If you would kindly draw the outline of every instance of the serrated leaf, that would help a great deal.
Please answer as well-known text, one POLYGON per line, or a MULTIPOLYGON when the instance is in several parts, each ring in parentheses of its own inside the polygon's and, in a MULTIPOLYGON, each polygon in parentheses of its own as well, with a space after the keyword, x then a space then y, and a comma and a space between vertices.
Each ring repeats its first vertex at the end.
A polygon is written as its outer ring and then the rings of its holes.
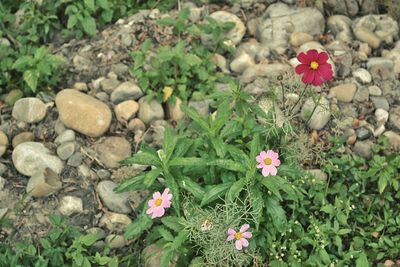
POLYGON ((33 58, 30 56, 22 56, 17 59, 12 66, 12 68, 17 70, 21 70, 27 66, 29 66, 29 65, 33 58))
POLYGON ((145 177, 143 181, 143 183, 147 188, 151 186, 154 182, 156 179, 160 174, 162 170, 157 168, 146 173, 145 177))
POLYGON ((201 116, 196 110, 185 105, 181 105, 181 108, 183 112, 195 122, 205 131, 209 132, 210 130, 208 124, 205 119, 201 117, 201 116))
POLYGON ((266 200, 266 208, 267 214, 269 214, 272 221, 274 225, 277 229, 278 231, 283 232, 285 231, 287 223, 286 213, 285 212, 277 200, 269 196, 266 200))
POLYGON ((192 194, 196 199, 201 200, 203 198, 205 191, 199 184, 191 180, 189 177, 182 176, 180 177, 179 178, 179 186, 192 194))
POLYGON ((88 235, 81 236, 79 239, 80 243, 84 244, 86 246, 90 246, 94 244, 98 239, 98 235, 96 234, 86 234, 88 235))
POLYGON ((93 0, 84 0, 84 3, 86 7, 87 7, 92 11, 96 10, 95 9, 95 1, 93 0))
POLYGON ((161 167, 161 162, 158 156, 149 152, 142 152, 134 154, 131 158, 129 158, 121 161, 119 162, 123 165, 129 165, 136 164, 150 166, 161 167))
POLYGON ((174 238, 172 234, 166 229, 162 227, 158 228, 158 230, 160 234, 166 241, 171 242, 175 239, 174 238))
POLYGON ((183 228, 183 226, 181 225, 179 217, 171 216, 166 216, 161 219, 161 222, 167 227, 177 232, 181 231, 183 228))
POLYGON ((228 201, 233 202, 235 198, 239 195, 243 188, 246 184, 246 180, 243 178, 241 178, 241 179, 233 183, 229 190, 227 194, 227 197, 228 201))
POLYGON ((207 191, 205 193, 203 197, 202 201, 200 205, 203 206, 223 196, 232 185, 232 183, 223 183, 225 184, 221 184, 213 186, 207 191))
POLYGON ((124 235, 125 239, 134 239, 140 236, 143 232, 151 227, 153 223, 151 219, 148 215, 143 214, 140 216, 133 222, 126 227, 124 235))
POLYGON ((212 137, 211 140, 211 142, 216 152, 218 157, 222 158, 224 157, 226 153, 225 144, 221 138, 216 137, 212 137))
POLYGON ((36 92, 39 76, 39 74, 38 70, 28 70, 24 72, 23 77, 24 80, 33 92, 36 92))
POLYGON ((97 35, 96 34, 96 24, 94 18, 89 16, 87 16, 83 18, 83 20, 82 25, 85 32, 91 36, 97 35))

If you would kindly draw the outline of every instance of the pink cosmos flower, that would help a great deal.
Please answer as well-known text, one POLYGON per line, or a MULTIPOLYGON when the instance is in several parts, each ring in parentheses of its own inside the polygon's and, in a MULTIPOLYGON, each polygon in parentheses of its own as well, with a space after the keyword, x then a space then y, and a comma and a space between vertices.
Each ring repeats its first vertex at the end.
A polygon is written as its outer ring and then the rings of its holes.
POLYGON ((237 250, 242 250, 243 247, 247 247, 249 246, 249 242, 246 240, 252 237, 252 233, 246 231, 250 228, 249 224, 245 224, 243 225, 242 225, 239 232, 237 232, 234 230, 235 229, 229 228, 227 232, 228 236, 226 240, 227 241, 237 240, 235 242, 235 246, 237 250))
POLYGON ((295 68, 296 74, 303 74, 302 81, 307 84, 311 84, 315 86, 321 86, 324 82, 333 78, 333 74, 332 67, 327 61, 329 58, 328 54, 325 52, 318 53, 318 51, 314 49, 308 51, 305 53, 300 53, 297 58, 301 63, 295 68))
POLYGON ((151 217, 152 219, 157 217, 161 217, 163 216, 165 212, 165 208, 170 208, 171 204, 172 194, 169 194, 169 188, 165 188, 163 193, 162 194, 159 192, 155 192, 153 195, 153 199, 148 200, 148 204, 150 207, 146 212, 148 215, 152 214, 151 217))
POLYGON ((280 162, 278 153, 277 153, 272 150, 268 150, 267 152, 263 151, 256 157, 256 161, 258 162, 257 168, 262 168, 262 175, 265 177, 270 175, 271 174, 272 176, 276 176, 277 172, 277 168, 276 167, 280 166, 281 162, 280 162))

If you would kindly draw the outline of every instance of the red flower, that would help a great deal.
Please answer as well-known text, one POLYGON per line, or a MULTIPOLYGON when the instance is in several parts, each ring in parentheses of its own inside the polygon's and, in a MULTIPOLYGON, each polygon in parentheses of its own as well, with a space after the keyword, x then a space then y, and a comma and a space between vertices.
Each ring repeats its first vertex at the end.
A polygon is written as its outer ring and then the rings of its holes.
POLYGON ((313 48, 305 53, 300 53, 297 58, 301 64, 298 65, 295 70, 297 74, 303 74, 302 81, 307 84, 311 84, 315 86, 319 86, 324 83, 324 82, 333 78, 333 74, 332 67, 327 61, 329 58, 326 52, 317 53, 319 52, 313 48))

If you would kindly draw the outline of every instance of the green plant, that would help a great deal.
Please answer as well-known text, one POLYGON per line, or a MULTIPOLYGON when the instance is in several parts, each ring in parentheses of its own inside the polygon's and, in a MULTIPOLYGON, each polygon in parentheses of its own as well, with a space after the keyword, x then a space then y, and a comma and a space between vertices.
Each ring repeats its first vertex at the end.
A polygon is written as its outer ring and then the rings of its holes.
POLYGON ((57 80, 57 75, 55 75, 55 68, 64 62, 64 60, 58 56, 49 54, 45 47, 40 47, 34 51, 33 55, 28 55, 22 56, 17 59, 12 66, 12 68, 19 72, 23 74, 23 79, 27 86, 25 88, 25 92, 29 94, 31 92, 36 93, 38 86, 54 85, 57 80))

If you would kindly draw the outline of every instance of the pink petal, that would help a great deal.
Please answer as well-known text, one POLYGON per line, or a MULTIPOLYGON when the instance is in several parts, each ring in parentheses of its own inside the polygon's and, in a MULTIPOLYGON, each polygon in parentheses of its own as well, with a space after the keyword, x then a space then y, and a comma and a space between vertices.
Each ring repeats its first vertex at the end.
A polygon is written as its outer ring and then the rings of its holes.
POLYGON ((241 226, 243 227, 240 228, 240 233, 244 233, 248 228, 249 230, 250 225, 249 224, 245 224, 241 226))
POLYGON ((267 152, 265 151, 261 151, 260 154, 261 157, 265 159, 266 155, 267 157, 267 152))
POLYGON ((235 246, 237 250, 242 250, 242 244, 241 240, 236 240, 235 242, 235 246))
POLYGON ((307 71, 308 69, 309 71, 309 65, 307 64, 299 64, 301 65, 297 65, 295 69, 295 71, 297 74, 301 74, 307 71))
POLYGON ((265 164, 263 163, 258 164, 256 167, 259 168, 264 168, 265 164))
POLYGON ((326 80, 331 80, 333 78, 333 74, 332 67, 330 64, 321 64, 318 69, 318 73, 326 80))
POLYGON ((235 235, 236 233, 236 231, 234 229, 230 228, 227 230, 227 234, 230 235, 235 235))
POLYGON ((170 208, 171 206, 171 201, 167 200, 163 200, 162 203, 161 207, 162 206, 164 208, 170 208))
POLYGON ((300 62, 304 64, 308 64, 310 63, 310 59, 309 58, 305 53, 301 52, 297 57, 297 58, 300 62))
POLYGON ((242 238, 238 241, 241 241, 242 246, 244 247, 248 247, 249 246, 249 242, 244 238, 242 238))
POLYGON ((277 168, 275 166, 271 165, 270 170, 270 172, 272 176, 276 176, 277 172, 277 168))
POLYGON ((271 158, 274 152, 272 151, 274 150, 268 150, 267 153, 267 157, 270 158, 271 158))
POLYGON ((146 214, 150 214, 154 212, 153 207, 149 207, 151 208, 147 209, 146 214))
POLYGON ((155 192, 153 195, 153 199, 157 199, 161 198, 161 193, 159 192, 155 192))
POLYGON ((156 217, 161 217, 165 214, 165 210, 162 206, 158 206, 158 207, 153 208, 153 216, 156 217))
POLYGON ((247 238, 251 238, 252 237, 252 233, 250 232, 244 232, 243 234, 242 232, 242 237, 247 238))
POLYGON ((313 61, 317 61, 318 59, 318 51, 314 49, 309 50, 307 52, 307 56, 310 61, 309 62, 313 61))
POLYGON ((260 163, 261 163, 265 160, 264 159, 261 155, 257 155, 259 156, 256 156, 256 161, 260 163))
POLYGON ((314 71, 308 70, 309 71, 305 72, 302 78, 302 80, 303 82, 308 84, 312 84, 312 83, 314 79, 314 71))
POLYGON ((151 207, 155 206, 155 200, 154 199, 150 199, 148 202, 148 205, 151 207))
POLYGON ((324 63, 326 63, 329 58, 328 54, 326 52, 322 52, 318 54, 318 60, 317 60, 320 65, 324 63))
POLYGON ((265 177, 269 176, 270 170, 268 166, 264 166, 264 168, 262 170, 262 175, 265 177))
POLYGON ((233 235, 229 235, 226 240, 227 241, 231 241, 235 239, 235 236, 233 235))
POLYGON ((279 159, 273 159, 272 161, 272 165, 276 166, 276 167, 280 166, 281 163, 279 159))

